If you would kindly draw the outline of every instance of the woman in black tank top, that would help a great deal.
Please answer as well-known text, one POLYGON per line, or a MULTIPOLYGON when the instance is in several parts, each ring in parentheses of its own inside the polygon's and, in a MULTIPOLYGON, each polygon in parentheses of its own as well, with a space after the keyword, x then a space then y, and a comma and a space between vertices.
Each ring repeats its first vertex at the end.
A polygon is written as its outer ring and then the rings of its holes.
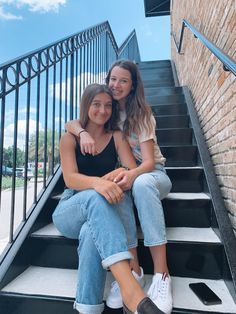
MULTIPOLYGON (((81 313, 102 313, 104 307, 103 302, 103 294, 105 283, 106 273, 105 269, 109 268, 120 285, 124 303, 130 310, 135 311, 138 307, 138 313, 160 313, 157 308, 145 294, 133 276, 128 261, 133 257, 128 250, 125 230, 118 213, 117 209, 128 196, 111 178, 117 176, 119 172, 124 171, 124 167, 116 168, 118 157, 122 165, 129 168, 135 168, 136 164, 128 144, 116 126, 117 120, 117 111, 109 90, 105 85, 91 84, 84 90, 80 105, 80 119, 82 128, 79 133, 88 131, 97 142, 97 151, 95 155, 81 153, 79 139, 69 133, 63 135, 60 142, 60 148, 61 164, 64 180, 67 187, 53 215, 53 221, 57 228, 64 236, 75 239, 79 239, 79 245, 78 249, 79 261, 77 287, 74 308, 81 313)), ((134 219, 131 206, 129 216, 134 219)))

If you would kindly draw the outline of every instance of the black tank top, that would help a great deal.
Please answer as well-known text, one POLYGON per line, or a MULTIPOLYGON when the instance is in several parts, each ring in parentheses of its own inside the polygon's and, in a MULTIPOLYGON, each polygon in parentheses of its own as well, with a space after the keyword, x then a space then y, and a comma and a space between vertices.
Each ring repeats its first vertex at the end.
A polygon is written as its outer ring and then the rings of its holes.
POLYGON ((77 165, 80 173, 83 174, 90 176, 97 176, 101 177, 111 171, 114 170, 117 164, 118 158, 114 140, 113 136, 112 136, 109 142, 102 152, 94 156, 90 154, 85 154, 84 156, 81 152, 79 143, 77 141, 76 151, 76 155, 77 165))

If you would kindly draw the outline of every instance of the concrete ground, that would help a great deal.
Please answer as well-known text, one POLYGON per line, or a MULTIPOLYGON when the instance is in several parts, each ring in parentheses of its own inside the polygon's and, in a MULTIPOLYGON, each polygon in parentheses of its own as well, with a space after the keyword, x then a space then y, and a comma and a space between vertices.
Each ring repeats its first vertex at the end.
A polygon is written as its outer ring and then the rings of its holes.
MULTIPOLYGON (((10 226, 11 209, 12 197, 12 189, 2 190, 1 198, 0 215, 0 255, 8 241, 10 226)), ((22 219, 23 215, 23 192, 24 192, 23 188, 16 188, 15 193, 15 202, 14 225, 14 229, 15 231, 22 219)), ((31 208, 34 198, 34 181, 31 179, 27 184, 27 209, 31 208)), ((37 185, 37 193, 39 193, 43 186, 43 182, 39 181, 37 185)))

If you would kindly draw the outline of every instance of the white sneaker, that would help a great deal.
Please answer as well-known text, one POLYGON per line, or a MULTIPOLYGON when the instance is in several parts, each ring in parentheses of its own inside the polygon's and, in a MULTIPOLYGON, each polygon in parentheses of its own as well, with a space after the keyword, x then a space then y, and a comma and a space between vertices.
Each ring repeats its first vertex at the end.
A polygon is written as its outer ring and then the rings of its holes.
POLYGON ((165 273, 156 273, 153 277, 151 286, 150 287, 147 293, 147 294, 160 310, 167 314, 170 314, 172 310, 173 306, 172 294, 171 283, 171 279, 169 275, 165 273))
MULTIPOLYGON (((111 287, 110 291, 106 300, 106 303, 108 307, 115 309, 123 307, 123 302, 121 294, 119 285, 118 285, 117 281, 113 281, 111 287)), ((139 283, 142 288, 143 288, 145 284, 145 280, 143 270, 140 266, 141 271, 141 275, 140 276, 136 273, 133 270, 132 273, 135 278, 139 283)))

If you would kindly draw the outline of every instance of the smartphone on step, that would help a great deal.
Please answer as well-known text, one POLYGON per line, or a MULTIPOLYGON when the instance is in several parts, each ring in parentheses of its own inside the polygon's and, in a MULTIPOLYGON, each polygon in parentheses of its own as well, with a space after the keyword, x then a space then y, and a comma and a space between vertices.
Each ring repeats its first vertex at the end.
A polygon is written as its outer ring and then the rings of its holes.
POLYGON ((206 284, 202 282, 197 282, 199 283, 190 283, 189 286, 191 289, 203 303, 203 304, 208 305, 212 305, 221 304, 222 302, 222 300, 209 288, 206 284))

